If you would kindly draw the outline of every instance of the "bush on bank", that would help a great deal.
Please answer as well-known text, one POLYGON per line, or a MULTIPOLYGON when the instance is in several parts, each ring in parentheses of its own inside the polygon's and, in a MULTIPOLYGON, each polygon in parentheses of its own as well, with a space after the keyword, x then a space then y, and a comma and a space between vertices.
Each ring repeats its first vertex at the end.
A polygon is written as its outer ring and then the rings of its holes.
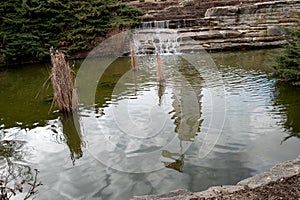
POLYGON ((299 16, 299 22, 297 27, 293 29, 290 29, 286 30, 287 40, 287 44, 284 48, 284 50, 281 55, 280 55, 276 58, 277 64, 275 67, 279 76, 285 80, 289 81, 296 85, 300 85, 300 13, 299 16))

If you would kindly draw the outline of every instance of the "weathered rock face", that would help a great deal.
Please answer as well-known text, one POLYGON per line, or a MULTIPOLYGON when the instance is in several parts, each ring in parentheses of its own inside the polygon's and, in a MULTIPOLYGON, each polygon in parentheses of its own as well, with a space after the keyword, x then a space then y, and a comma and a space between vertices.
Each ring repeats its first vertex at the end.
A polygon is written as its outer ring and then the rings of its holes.
MULTIPOLYGON (((297 17, 297 13, 300 9, 300 0, 282 0, 278 1, 265 2, 250 4, 241 4, 233 6, 216 7, 208 8, 203 18, 184 19, 170 20, 157 22, 147 22, 148 26, 156 27, 159 23, 161 28, 165 26, 165 28, 175 28, 178 32, 178 40, 183 40, 187 38, 191 38, 195 41, 186 44, 182 42, 179 49, 183 52, 193 49, 195 45, 199 45, 208 50, 216 51, 221 50, 225 50, 257 48, 264 48, 280 46, 286 43, 284 39, 284 28, 297 26, 298 19, 297 17)), ((186 0, 181 2, 185 6, 189 6, 196 1, 192 0, 186 0)))
POLYGON ((210 8, 206 11, 204 19, 214 24, 213 29, 219 27, 224 33, 228 34, 225 41, 221 42, 215 41, 206 41, 211 49, 215 49, 222 48, 222 49, 239 47, 238 48, 246 47, 244 48, 253 47, 253 48, 260 47, 267 47, 278 46, 285 44, 283 28, 296 26, 298 21, 296 13, 300 10, 300 0, 293 0, 291 1, 278 1, 258 3, 251 5, 231 6, 210 8), (236 34, 229 34, 235 31, 236 31, 236 34))
POLYGON ((169 1, 147 2, 132 2, 131 4, 139 8, 145 12, 145 14, 143 17, 143 21, 162 20, 169 20, 196 19, 204 17, 205 13, 208 8, 219 6, 237 5, 244 4, 251 4, 259 2, 265 2, 269 0, 167 0, 169 1))
POLYGON ((299 12, 299 5, 300 1, 296 0, 281 0, 277 1, 272 1, 260 3, 245 5, 233 6, 215 7, 207 9, 205 14, 205 18, 223 19, 222 23, 226 22, 228 24, 237 24, 246 23, 248 24, 252 22, 257 22, 258 19, 263 20, 260 22, 271 23, 278 23, 278 19, 294 17, 296 12, 299 12))

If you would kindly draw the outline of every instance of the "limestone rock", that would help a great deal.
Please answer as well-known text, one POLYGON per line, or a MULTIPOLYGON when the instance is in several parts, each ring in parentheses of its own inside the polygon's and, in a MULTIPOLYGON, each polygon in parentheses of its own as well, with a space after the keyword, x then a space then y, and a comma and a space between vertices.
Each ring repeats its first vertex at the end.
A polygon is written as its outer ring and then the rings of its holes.
POLYGON ((284 31, 282 30, 283 29, 277 26, 269 26, 267 29, 267 35, 270 36, 282 36, 284 35, 284 31))
MULTIPOLYGON (((163 14, 165 18, 169 18, 172 20, 156 21, 149 22, 150 27, 159 26, 156 28, 167 28, 176 29, 178 34, 178 41, 184 42, 190 40, 191 38, 195 41, 194 44, 184 44, 181 49, 185 52, 201 50, 206 49, 206 50, 217 51, 226 49, 230 50, 237 49, 263 48, 276 47, 287 43, 284 39, 284 28, 295 27, 298 22, 296 12, 300 10, 300 0, 283 0, 268 2, 263 2, 252 4, 247 4, 245 0, 239 0, 246 4, 236 5, 227 6, 221 7, 219 3, 209 3, 205 0, 200 2, 195 0, 185 0, 178 6, 175 5, 177 0, 173 0, 167 3, 163 2, 157 5, 165 6, 156 8, 155 10, 153 6, 156 4, 151 3, 152 7, 148 13, 152 13, 144 16, 145 20, 155 19, 159 19, 163 14), (206 2, 206 8, 213 4, 218 6, 212 7, 206 11, 205 18, 201 18, 201 13, 198 8, 206 2), (172 13, 172 17, 167 15, 172 13), (190 5, 193 1, 194 6, 190 5), (162 11, 158 9, 163 8, 162 11)), ((256 2, 258 0, 248 0, 247 2, 256 2)), ((145 48, 150 52, 153 48, 145 48)), ((150 1, 145 3, 150 5, 150 1)))
POLYGON ((237 11, 238 13, 239 8, 236 6, 225 6, 223 7, 214 7, 207 9, 206 13, 205 14, 205 18, 208 18, 221 16, 236 15, 237 11))
POLYGON ((247 185, 252 188, 258 187, 262 185, 264 185, 272 181, 275 181, 280 179, 284 177, 290 177, 294 175, 296 175, 300 173, 300 155, 297 159, 289 161, 276 165, 267 172, 260 174, 257 175, 241 181, 236 185, 242 186, 243 185, 247 185))

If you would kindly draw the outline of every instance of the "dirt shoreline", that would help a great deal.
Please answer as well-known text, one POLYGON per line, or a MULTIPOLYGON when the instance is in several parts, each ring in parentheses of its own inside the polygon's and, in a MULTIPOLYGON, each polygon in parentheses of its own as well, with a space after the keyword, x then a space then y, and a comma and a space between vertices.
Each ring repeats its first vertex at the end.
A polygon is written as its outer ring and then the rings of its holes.
POLYGON ((171 192, 166 194, 158 195, 149 195, 134 197, 131 199, 136 200, 204 200, 217 200, 221 199, 228 200, 254 200, 267 199, 271 200, 284 199, 289 200, 291 199, 300 200, 300 155, 298 158, 278 164, 273 167, 268 171, 243 180, 235 185, 223 186, 217 186, 211 187, 205 191, 192 193, 192 192, 185 190, 179 190, 171 192))

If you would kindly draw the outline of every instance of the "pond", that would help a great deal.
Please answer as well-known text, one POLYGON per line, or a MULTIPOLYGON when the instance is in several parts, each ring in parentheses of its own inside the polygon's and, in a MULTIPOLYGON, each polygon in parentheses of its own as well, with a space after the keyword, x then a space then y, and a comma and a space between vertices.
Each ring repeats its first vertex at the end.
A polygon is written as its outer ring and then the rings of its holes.
MULTIPOLYGON (((35 168, 40 171, 38 178, 44 185, 38 188, 37 199, 129 199, 134 195, 159 194, 178 189, 187 189, 193 191, 200 191, 214 185, 234 184, 245 178, 267 170, 277 163, 296 158, 300 151, 300 125, 298 121, 300 117, 300 89, 278 81, 272 75, 272 61, 269 56, 280 50, 256 50, 254 51, 224 52, 210 54, 217 66, 215 74, 209 74, 204 78, 190 64, 180 57, 162 56, 166 80, 164 84, 157 84, 155 68, 152 64, 156 56, 149 56, 142 59, 140 69, 136 71, 130 70, 130 59, 125 57, 115 60, 104 72, 97 84, 93 107, 81 106, 77 116, 62 116, 52 104, 51 89, 49 82, 49 64, 23 66, 0 69, 0 171, 9 171, 17 177, 32 177, 35 168), (209 128, 216 129, 219 135, 202 157, 198 155, 209 136, 209 128), (222 79, 223 103, 213 99, 214 88, 219 85, 213 81, 217 74, 222 79), (213 106, 224 106, 224 113, 215 112, 213 106), (213 127, 217 120, 221 120, 222 127, 213 127)), ((82 64, 91 65, 98 60, 94 59, 90 63, 81 61, 75 63, 77 70, 82 64)), ((88 83, 94 80, 90 77, 85 77, 84 81, 88 83)))

